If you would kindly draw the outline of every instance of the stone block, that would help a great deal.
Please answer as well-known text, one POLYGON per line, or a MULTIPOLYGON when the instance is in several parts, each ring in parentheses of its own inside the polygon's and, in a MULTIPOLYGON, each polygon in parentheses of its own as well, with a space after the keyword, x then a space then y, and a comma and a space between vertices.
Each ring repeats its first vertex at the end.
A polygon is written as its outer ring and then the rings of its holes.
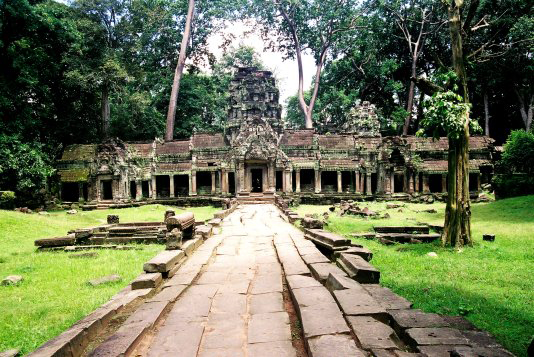
POLYGON ((372 258, 373 257, 373 253, 369 250, 365 248, 353 246, 351 246, 351 247, 345 250, 338 251, 334 252, 334 256, 335 258, 339 258, 342 254, 350 254, 357 255, 361 257, 365 260, 369 262, 372 258))
POLYGON ((187 240, 182 244, 182 249, 187 256, 191 256, 199 245, 199 241, 202 239, 196 238, 193 239, 187 240))
POLYGON ((368 355, 358 348, 350 335, 324 335, 307 339, 308 353, 310 357, 364 357, 368 355))
POLYGON ((295 303, 295 307, 298 313, 304 308, 312 306, 332 304, 335 304, 335 301, 330 293, 327 289, 322 286, 317 287, 313 287, 303 288, 291 290, 291 294, 295 303))
POLYGON ((104 284, 116 282, 122 280, 121 276, 116 274, 112 274, 114 275, 111 275, 95 279, 88 281, 88 284, 91 286, 96 286, 104 284))
POLYGON ((347 319, 362 348, 367 350, 372 349, 393 349, 402 347, 402 344, 400 340, 393 329, 389 326, 380 321, 368 316, 349 316, 347 319))
MULTIPOLYGON (((450 357, 455 348, 460 346, 450 345, 429 345, 427 346, 418 346, 418 350, 428 356, 437 357, 450 357)), ((472 357, 476 357, 474 356, 469 356, 472 357)))
POLYGON ((320 252, 318 253, 309 254, 303 255, 301 256, 305 263, 309 266, 310 264, 319 263, 330 263, 330 260, 321 253, 320 252))
POLYGON ((321 220, 312 218, 310 217, 304 217, 301 221, 301 223, 302 227, 310 229, 322 229, 323 227, 323 223, 321 220))
POLYGON ((333 263, 328 262, 326 263, 320 263, 310 264, 309 266, 313 276, 322 283, 324 284, 330 274, 344 275, 347 276, 347 274, 333 263))
POLYGON ((9 350, 5 350, 7 351, 0 352, 0 357, 16 357, 20 355, 20 350, 18 349, 11 349, 9 350))
POLYGON ((119 216, 117 215, 108 215, 107 218, 107 224, 119 224, 119 216))
POLYGON ((74 245, 76 241, 74 233, 70 235, 61 237, 42 239, 35 240, 34 244, 39 247, 41 248, 60 247, 74 245))
POLYGON ((273 341, 275 342, 258 343, 252 344, 248 344, 247 348, 249 357, 274 357, 272 356, 281 357, 297 357, 295 349, 290 341, 273 341))
POLYGON ((157 272, 164 273, 168 272, 184 257, 185 253, 180 250, 167 250, 161 252, 149 261, 144 264, 143 268, 145 272, 150 273, 155 273, 157 272))
POLYGON ((291 341, 291 335, 289 317, 286 311, 282 311, 280 312, 270 312, 251 315, 248 325, 248 343, 259 343, 281 341, 291 341))
POLYGON ((366 291, 361 284, 354 280, 348 277, 345 273, 341 274, 337 273, 330 273, 326 281, 325 285, 329 291, 349 289, 358 290, 364 292, 366 291))
POLYGON ((170 216, 166 219, 165 224, 166 222, 167 231, 170 232, 176 228, 182 231, 194 227, 195 221, 193 212, 185 212, 181 214, 174 216, 170 216))
POLYGON ((273 292, 271 293, 259 294, 251 296, 250 301, 249 313, 252 315, 264 313, 285 311, 284 306, 283 297, 280 292, 273 292))
POLYGON ((380 276, 380 272, 374 267, 366 261, 361 257, 357 255, 345 254, 342 253, 341 256, 337 260, 338 265, 353 279, 361 283, 375 284, 379 283, 380 276))
POLYGON ((17 275, 10 275, 3 279, 0 285, 5 286, 16 285, 23 281, 23 276, 17 275))
POLYGON ((404 309, 402 310, 393 310, 389 311, 392 319, 392 325, 397 332, 397 333, 402 334, 404 330, 414 328, 422 328, 445 327, 449 327, 449 325, 440 315, 431 313, 426 313, 420 310, 414 309, 404 309))
POLYGON ((477 347, 459 346, 455 346, 451 352, 449 356, 456 357, 513 357, 514 355, 508 351, 501 348, 489 348, 477 347))
POLYGON ((205 240, 212 236, 213 234, 213 227, 210 225, 204 225, 204 224, 196 227, 196 234, 201 235, 204 240, 205 240))
POLYGON ((219 218, 215 218, 208 221, 208 224, 212 225, 214 227, 219 227, 221 224, 222 220, 219 218))
POLYGON ((356 316, 370 316, 385 323, 389 323, 389 316, 385 309, 374 299, 366 292, 356 289, 347 289, 343 290, 335 290, 333 294, 341 309, 345 315, 356 316))
POLYGON ((308 276, 296 275, 291 275, 293 276, 288 276, 286 277, 290 290, 293 290, 303 288, 316 287, 320 287, 322 286, 317 280, 313 278, 308 276))
POLYGON ((347 334, 351 332, 337 304, 333 303, 326 303, 324 304, 316 305, 308 307, 305 307, 300 310, 300 314, 304 336, 307 339, 320 335, 347 334))
POLYGON ((353 233, 352 232, 351 237, 357 238, 370 239, 368 240, 375 239, 376 235, 375 233, 353 233))
POLYGON ((156 302, 158 301, 163 302, 165 301, 170 302, 174 302, 184 291, 188 286, 186 285, 175 285, 167 287, 164 288, 149 301, 152 302, 156 302))
POLYGON ((162 274, 160 273, 147 273, 139 275, 131 284, 133 290, 141 289, 154 288, 160 285, 162 281, 162 274))
POLYGON ((467 345, 468 341, 459 330, 446 327, 442 327, 438 328, 413 328, 406 330, 407 339, 413 346, 434 345, 467 345))
POLYGON ((389 288, 383 287, 377 284, 366 284, 362 285, 377 302, 383 307, 387 310, 391 310, 410 309, 413 304, 408 300, 392 292, 389 288))

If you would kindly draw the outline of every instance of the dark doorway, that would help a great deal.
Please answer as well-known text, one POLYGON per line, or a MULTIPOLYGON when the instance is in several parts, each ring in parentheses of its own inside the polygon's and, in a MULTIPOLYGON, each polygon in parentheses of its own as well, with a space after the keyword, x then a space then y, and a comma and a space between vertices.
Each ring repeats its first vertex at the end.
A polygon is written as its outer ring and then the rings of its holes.
POLYGON ((236 190, 235 181, 235 173, 233 172, 228 172, 228 189, 230 194, 235 194, 236 190))
POLYGON ((321 181, 322 191, 325 192, 337 192, 337 172, 335 171, 325 171, 321 172, 321 181))
POLYGON ((404 190, 404 174, 394 174, 394 193, 402 193, 404 190))
POLYGON ((175 175, 174 178, 175 196, 187 196, 189 193, 189 176, 187 175, 175 175))
POLYGON ((469 190, 470 192, 474 192, 478 191, 478 173, 470 173, 469 176, 469 190))
POLYGON ((251 188, 252 188, 251 192, 263 192, 263 170, 261 169, 251 169, 251 188))
POLYGON ((142 197, 147 198, 150 196, 150 192, 149 187, 150 184, 149 181, 142 181, 142 197))
POLYGON ((341 172, 342 180, 342 192, 349 193, 353 190, 352 179, 352 173, 349 171, 343 171, 341 172))
POLYGON ((296 171, 292 171, 292 181, 291 179, 292 185, 292 191, 295 192, 296 190, 296 171))
POLYGON ((136 199, 137 197, 137 186, 135 181, 130 181, 130 196, 132 199, 136 199))
POLYGON ((196 176, 197 178, 197 190, 198 194, 202 195, 206 195, 211 194, 212 183, 212 179, 211 172, 207 171, 199 171, 196 176))
POLYGON ((313 192, 315 189, 315 173, 313 169, 302 169, 300 174, 300 178, 301 182, 300 184, 302 193, 303 192, 313 192))
POLYGON ((378 184, 377 175, 376 173, 372 173, 371 176, 371 190, 374 195, 377 191, 377 188, 378 184))
POLYGON ((170 177, 167 175, 159 175, 161 176, 156 176, 156 189, 157 187, 156 196, 158 198, 165 198, 170 197, 170 177))
POLYGON ((77 202, 79 199, 79 184, 76 182, 63 182, 61 185, 61 197, 63 201, 70 202, 77 202))
POLYGON ((283 191, 283 171, 276 171, 276 180, 275 178, 276 184, 276 191, 283 191))
POLYGON ((102 190, 101 194, 101 198, 104 200, 111 200, 113 199, 112 180, 102 180, 101 183, 101 190, 102 190))
POLYGON ((429 177, 429 189, 431 193, 438 193, 442 192, 442 175, 440 174, 430 174, 429 177))

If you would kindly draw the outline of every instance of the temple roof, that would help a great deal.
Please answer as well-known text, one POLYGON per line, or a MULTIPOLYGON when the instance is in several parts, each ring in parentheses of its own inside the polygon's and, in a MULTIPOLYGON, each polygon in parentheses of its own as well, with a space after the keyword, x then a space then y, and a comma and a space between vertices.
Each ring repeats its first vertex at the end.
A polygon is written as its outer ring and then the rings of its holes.
POLYGON ((164 142, 156 146, 156 155, 168 155, 184 153, 188 153, 190 150, 190 140, 182 140, 180 141, 164 142))
POLYGON ((90 160, 94 158, 96 154, 96 150, 97 144, 73 144, 75 145, 70 145, 66 147, 64 151, 61 159, 62 161, 81 160, 81 161, 90 160))
POLYGON ((197 149, 198 148, 222 148, 227 146, 225 142, 223 134, 219 133, 207 134, 206 132, 201 134, 194 134, 192 138, 193 148, 197 149))

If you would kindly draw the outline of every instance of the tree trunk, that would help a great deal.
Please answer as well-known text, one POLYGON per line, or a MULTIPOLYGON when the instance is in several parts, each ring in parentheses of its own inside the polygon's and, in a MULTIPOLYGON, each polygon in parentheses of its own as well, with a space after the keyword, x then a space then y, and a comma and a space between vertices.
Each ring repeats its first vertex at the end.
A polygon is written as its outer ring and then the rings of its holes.
POLYGON ((520 92, 516 90, 515 92, 518 99, 519 103, 520 112, 522 120, 525 126, 526 131, 529 131, 531 129, 532 125, 534 110, 534 95, 531 96, 530 101, 527 108, 527 103, 526 105, 525 101, 520 92))
POLYGON ((489 101, 487 92, 485 90, 483 98, 484 100, 485 121, 485 135, 489 137, 490 136, 489 127, 489 121, 491 117, 489 113, 489 101))
MULTIPOLYGON (((465 112, 466 117, 464 121, 463 132, 458 139, 449 139, 448 166, 448 194, 443 235, 442 236, 442 244, 446 246, 460 247, 466 245, 472 245, 470 221, 471 212, 470 207, 469 186, 468 182, 469 174, 469 112, 465 112)), ((462 43, 460 9, 463 4, 463 0, 452 0, 448 10, 450 34, 451 38, 452 60, 454 70, 457 75, 464 100, 466 103, 469 101, 462 43)))
POLYGON ((412 59, 412 64, 410 84, 408 95, 407 105, 406 110, 407 110, 407 114, 403 128, 403 135, 408 135, 412 114, 413 106, 415 91, 415 81, 412 79, 416 78, 417 58, 414 56, 412 59))
POLYGON ((193 18, 195 2, 194 0, 189 0, 188 10, 184 32, 181 44, 179 58, 175 71, 167 117, 166 128, 165 141, 173 141, 177 100, 179 92, 181 78, 182 76, 186 58, 187 48, 189 41, 191 30, 191 25, 193 18))
POLYGON ((310 99, 310 103, 305 113, 306 115, 306 128, 309 129, 313 128, 313 121, 312 117, 313 111, 318 94, 318 92, 320 81, 322 68, 325 62, 328 45, 324 44, 319 61, 316 66, 316 72, 314 84, 314 88, 310 99))
POLYGON ((109 87, 106 83, 102 89, 101 110, 101 130, 102 138, 106 140, 109 136, 110 120, 110 115, 109 92, 109 87))

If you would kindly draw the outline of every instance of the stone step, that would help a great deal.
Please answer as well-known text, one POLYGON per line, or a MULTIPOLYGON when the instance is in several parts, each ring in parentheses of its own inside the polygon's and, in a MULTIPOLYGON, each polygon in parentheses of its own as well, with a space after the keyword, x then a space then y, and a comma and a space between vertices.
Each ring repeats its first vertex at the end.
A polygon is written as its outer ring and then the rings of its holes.
POLYGON ((58 247, 69 246, 75 244, 76 238, 75 239, 75 234, 70 234, 70 235, 62 237, 49 238, 43 239, 39 239, 34 242, 35 246, 42 248, 58 247))
POLYGON ((395 242, 402 243, 410 243, 421 242, 426 243, 434 241, 440 239, 441 235, 437 233, 422 234, 400 233, 381 233, 376 235, 376 239, 384 239, 395 242))
POLYGON ((359 247, 352 246, 346 250, 343 250, 334 252, 334 256, 335 258, 339 258, 341 254, 342 253, 347 254, 351 254, 360 256, 364 259, 369 262, 372 258, 373 257, 373 253, 369 250, 368 249, 359 247))
POLYGON ((375 284, 379 283, 380 277, 380 272, 374 267, 366 261, 361 257, 357 255, 347 254, 342 253, 337 260, 338 265, 353 279, 360 283, 367 284, 375 284))
POLYGON ((375 226, 374 229, 376 233, 415 233, 428 234, 429 232, 429 227, 427 226, 375 226))
POLYGON ((149 261, 144 264, 143 267, 144 271, 148 273, 155 273, 157 272, 162 273, 166 273, 170 271, 185 255, 184 251, 178 250, 167 250, 161 252, 149 261))

